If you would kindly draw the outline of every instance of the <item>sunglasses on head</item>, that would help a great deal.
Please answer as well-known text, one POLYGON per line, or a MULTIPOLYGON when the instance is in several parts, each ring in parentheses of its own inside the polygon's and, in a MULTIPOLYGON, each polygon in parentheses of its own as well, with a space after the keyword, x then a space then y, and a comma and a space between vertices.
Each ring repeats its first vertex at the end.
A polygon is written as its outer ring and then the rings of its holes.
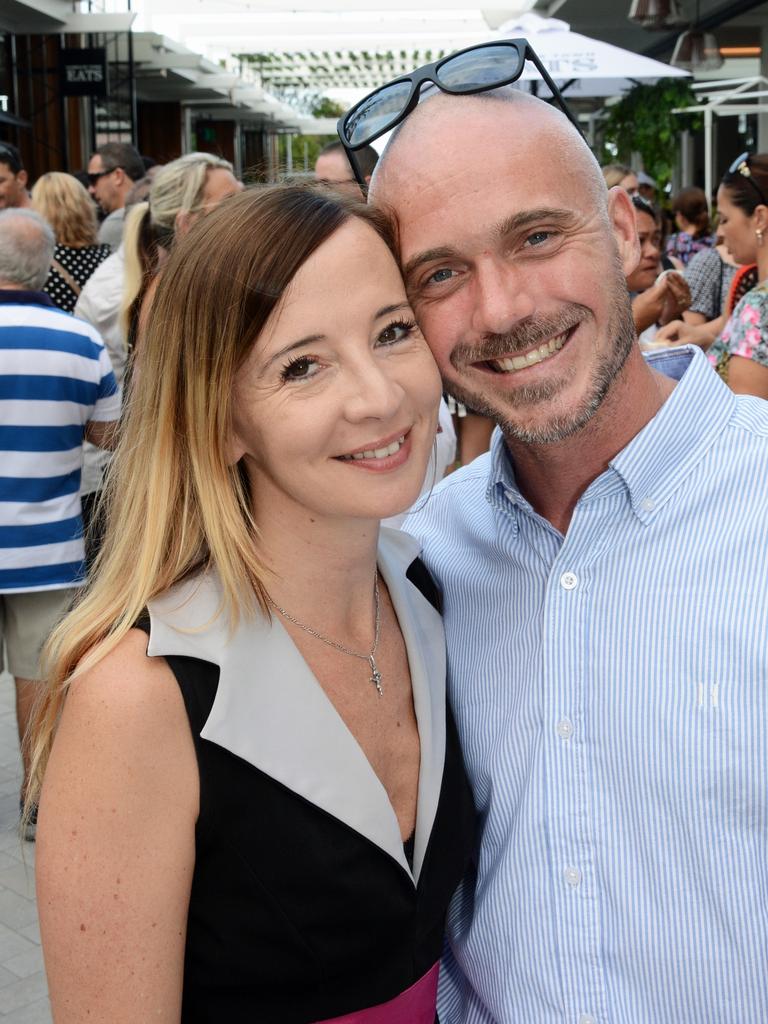
POLYGON ((751 155, 748 151, 743 153, 733 161, 726 173, 725 177, 733 177, 739 175, 748 181, 752 186, 759 197, 761 204, 768 206, 768 201, 765 197, 762 190, 755 180, 749 167, 749 162, 751 155))
POLYGON ((516 82, 522 74, 527 60, 532 62, 552 94, 552 99, 581 134, 577 120, 569 110, 559 90, 536 54, 524 38, 487 42, 467 48, 425 65, 378 88, 366 96, 340 118, 337 129, 357 182, 363 187, 365 183, 354 153, 392 129, 406 118, 418 104, 422 85, 430 82, 443 92, 454 95, 471 95, 495 89, 516 82))
POLYGON ((101 177, 105 176, 114 172, 119 167, 114 167, 98 172, 88 172, 87 177, 91 186, 95 186, 101 177))

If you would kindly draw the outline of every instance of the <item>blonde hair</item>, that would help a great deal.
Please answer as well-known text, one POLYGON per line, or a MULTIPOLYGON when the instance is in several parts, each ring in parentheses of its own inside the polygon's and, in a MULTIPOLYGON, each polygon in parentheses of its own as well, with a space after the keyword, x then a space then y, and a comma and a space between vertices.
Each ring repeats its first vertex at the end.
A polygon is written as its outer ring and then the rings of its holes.
POLYGON ((73 610, 53 632, 45 652, 48 689, 36 712, 31 745, 33 764, 27 804, 36 799, 70 680, 111 652, 141 616, 148 601, 197 570, 215 566, 223 588, 222 609, 234 627, 241 615, 268 609, 265 587, 266 570, 258 549, 258 528, 251 515, 249 487, 243 464, 232 465, 229 457, 234 377, 297 271, 319 246, 353 216, 371 225, 394 252, 389 225, 380 213, 324 189, 293 185, 243 193, 200 221, 174 249, 160 281, 142 350, 141 376, 131 396, 105 489, 106 533, 102 550, 73 610))
POLYGON ((77 248, 97 244, 97 221, 95 205, 85 188, 74 176, 60 172, 50 172, 40 176, 31 191, 32 205, 52 227, 58 244, 77 248))
POLYGON ((629 167, 622 164, 615 163, 603 166, 601 170, 608 189, 612 188, 621 183, 627 176, 636 173, 629 167))

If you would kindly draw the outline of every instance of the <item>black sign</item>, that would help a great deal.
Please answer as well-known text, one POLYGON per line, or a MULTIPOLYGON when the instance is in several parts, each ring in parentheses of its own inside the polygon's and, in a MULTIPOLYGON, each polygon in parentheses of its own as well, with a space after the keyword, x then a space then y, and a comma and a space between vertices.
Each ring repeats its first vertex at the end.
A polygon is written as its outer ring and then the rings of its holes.
POLYGON ((61 94, 67 96, 107 96, 107 64, 105 48, 89 48, 87 49, 61 49, 60 54, 60 70, 61 94))

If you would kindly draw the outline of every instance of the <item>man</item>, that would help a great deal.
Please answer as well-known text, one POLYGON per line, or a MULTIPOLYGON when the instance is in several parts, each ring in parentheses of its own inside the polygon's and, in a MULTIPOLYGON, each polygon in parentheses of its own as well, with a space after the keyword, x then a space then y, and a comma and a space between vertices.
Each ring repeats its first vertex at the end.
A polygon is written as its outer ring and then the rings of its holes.
POLYGON ((111 142, 100 146, 91 158, 88 165, 89 191, 103 211, 107 215, 99 230, 98 239, 101 244, 109 244, 114 252, 121 242, 125 215, 126 199, 134 184, 144 176, 144 165, 138 152, 131 144, 111 142))
POLYGON ((27 188, 28 184, 28 177, 27 172, 24 168, 18 149, 10 143, 0 142, 0 210, 14 208, 29 208, 31 204, 30 196, 27 188))
MULTIPOLYGON (((332 142, 324 147, 318 156, 315 166, 315 178, 343 194, 350 195, 355 198, 360 198, 360 187, 353 175, 348 158, 340 142, 332 142)), ((367 146, 356 153, 367 185, 369 183, 379 157, 373 146, 367 146)))
MULTIPOLYGON (((58 310, 43 291, 55 244, 51 228, 33 210, 0 211, 0 663, 15 677, 17 720, 24 765, 23 800, 29 769, 29 755, 24 738, 39 688, 41 648, 55 623, 65 612, 82 577, 83 552, 80 485, 83 437, 101 445, 110 445, 120 410, 120 396, 107 354, 95 329, 58 310)), ((35 838, 33 825, 25 838, 35 838)))
POLYGON ((451 392, 500 423, 490 453, 449 477, 405 527, 422 538, 425 559, 442 587, 449 659, 449 687, 478 811, 479 835, 476 876, 454 900, 441 996, 440 1024, 562 1024, 735 1024, 768 1019, 766 866, 768 859, 768 651, 766 647, 768 536, 768 404, 733 395, 712 372, 701 352, 688 349, 656 354, 646 363, 638 351, 625 279, 639 260, 633 208, 624 189, 606 191, 599 168, 578 134, 554 108, 520 94, 429 98, 403 122, 373 177, 371 199, 394 210, 399 225, 402 262, 414 310, 451 392))

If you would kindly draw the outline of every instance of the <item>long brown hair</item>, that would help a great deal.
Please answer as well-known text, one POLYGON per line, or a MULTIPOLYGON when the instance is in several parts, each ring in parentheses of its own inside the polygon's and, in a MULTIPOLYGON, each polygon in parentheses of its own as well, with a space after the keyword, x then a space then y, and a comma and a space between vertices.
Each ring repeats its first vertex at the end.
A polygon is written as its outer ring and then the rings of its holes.
POLYGON ((246 192, 225 202, 219 209, 202 218, 174 249, 161 278, 142 345, 140 377, 132 394, 105 489, 106 531, 104 546, 74 608, 52 634, 46 649, 48 687, 33 725, 33 773, 28 800, 36 798, 70 680, 110 652, 138 619, 149 600, 200 568, 215 567, 223 586, 222 608, 234 626, 240 615, 266 611, 265 568, 259 553, 258 528, 252 517, 245 473, 228 459, 234 377, 296 273, 316 249, 352 217, 368 222, 393 251, 393 240, 386 220, 370 208, 327 191, 301 185, 246 192))

